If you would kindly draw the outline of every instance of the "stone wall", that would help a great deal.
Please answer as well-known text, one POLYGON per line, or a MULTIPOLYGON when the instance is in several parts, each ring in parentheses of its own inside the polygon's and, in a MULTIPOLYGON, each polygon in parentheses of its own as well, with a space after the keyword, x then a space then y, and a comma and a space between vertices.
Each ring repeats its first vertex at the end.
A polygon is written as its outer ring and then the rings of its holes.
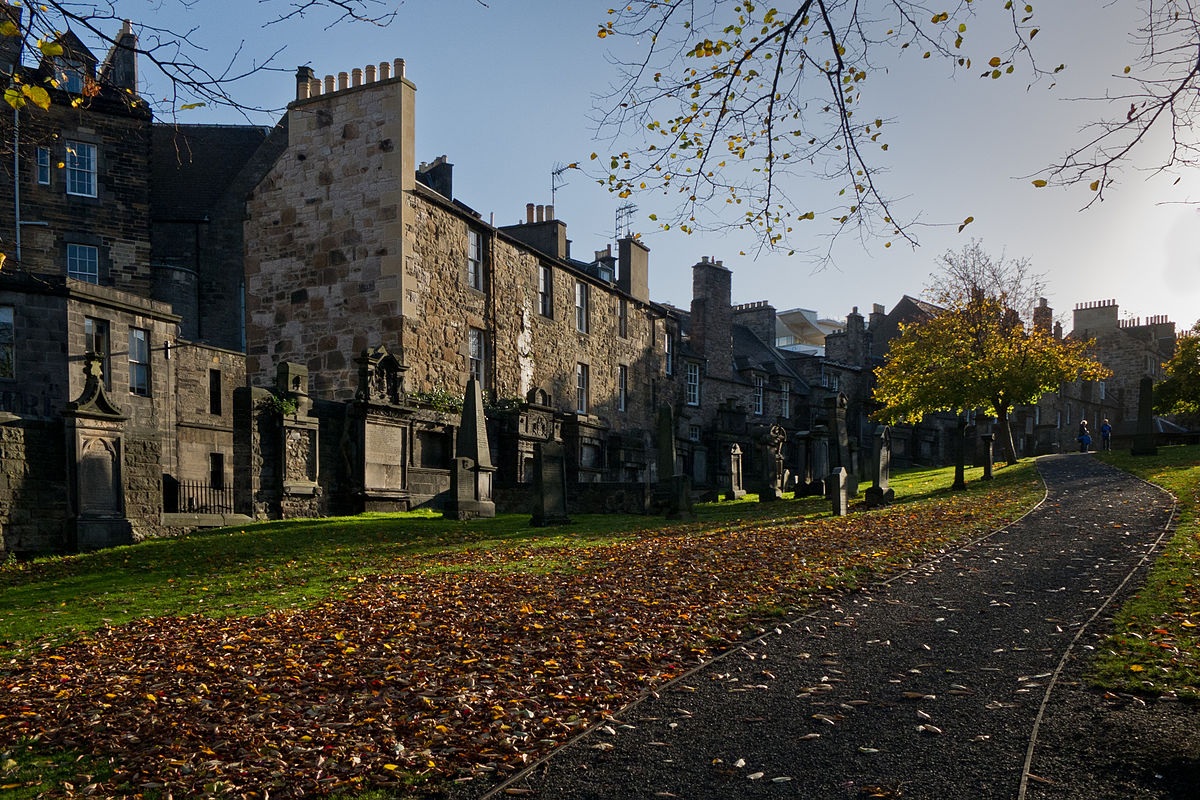
POLYGON ((67 484, 63 466, 66 462, 65 441, 61 423, 44 421, 9 419, 0 426, 0 561, 10 555, 20 556, 63 552, 67 547, 65 526, 69 516, 67 484))

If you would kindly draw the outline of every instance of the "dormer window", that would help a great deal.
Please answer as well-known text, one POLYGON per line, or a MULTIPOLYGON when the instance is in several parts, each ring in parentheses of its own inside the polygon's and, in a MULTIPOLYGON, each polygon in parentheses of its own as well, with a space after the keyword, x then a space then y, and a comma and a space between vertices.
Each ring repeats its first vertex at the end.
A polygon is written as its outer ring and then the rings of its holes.
POLYGON ((63 61, 60 66, 60 72, 58 78, 60 88, 72 94, 83 94, 87 79, 87 73, 84 63, 73 61, 63 61))

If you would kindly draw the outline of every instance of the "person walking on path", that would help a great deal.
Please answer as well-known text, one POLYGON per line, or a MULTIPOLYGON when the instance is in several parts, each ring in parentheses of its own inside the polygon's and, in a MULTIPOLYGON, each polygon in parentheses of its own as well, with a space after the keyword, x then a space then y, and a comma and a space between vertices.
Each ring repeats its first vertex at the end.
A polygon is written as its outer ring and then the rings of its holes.
POLYGON ((1087 420, 1085 419, 1080 422, 1077 439, 1080 445, 1080 452, 1087 452, 1090 450, 1091 438, 1087 420))
POLYGON ((1101 436, 1102 446, 1102 450, 1107 451, 1111 451, 1111 439, 1112 427, 1107 417, 1103 422, 1099 429, 1101 436))
MULTIPOLYGON (((1040 775, 1039 723, 1055 718, 1056 678, 1068 656, 1094 641, 1115 592, 1129 583, 1167 532, 1174 502, 1165 492, 1094 460, 1052 455, 1037 462, 1048 489, 1044 502, 1015 523, 882 583, 834 599, 668 684, 483 796, 490 799, 522 794, 566 800, 675 797, 703 800, 721 798, 991 798, 1171 796, 1143 794, 1112 784, 1132 770, 1102 770, 1103 780, 1062 773, 1040 775), (1047 783, 1072 789, 1067 794, 1039 795, 1047 783)), ((1121 748, 1108 748, 1102 755, 1118 759, 1121 748)))

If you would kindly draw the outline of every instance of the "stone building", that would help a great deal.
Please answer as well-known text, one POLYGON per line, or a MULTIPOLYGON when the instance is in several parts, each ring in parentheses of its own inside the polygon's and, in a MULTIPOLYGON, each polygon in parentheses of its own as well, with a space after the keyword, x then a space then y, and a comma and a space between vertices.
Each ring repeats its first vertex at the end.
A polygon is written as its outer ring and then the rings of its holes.
MULTIPOLYGON (((240 355, 188 342, 179 337, 180 316, 157 296, 151 232, 152 117, 137 91, 134 35, 127 21, 103 63, 69 31, 60 37, 61 54, 24 66, 15 36, 0 39, 0 83, 46 86, 52 102, 48 110, 28 105, 0 119, 0 136, 16 149, 0 168, 12 191, 0 192, 0 232, 7 261, 0 275, 0 438, 4 443, 0 489, 0 556, 100 546, 166 533, 178 522, 164 515, 163 480, 193 476, 211 485, 216 453, 229 458, 221 479, 232 482, 232 403, 220 413, 192 413, 193 371, 221 363, 223 392, 245 379, 240 355)), ((21 7, 2 3, 0 16, 19 23, 21 7)), ((232 513, 231 501, 215 504, 232 513)))
POLYGON ((320 490, 313 501, 320 511, 412 506, 435 501, 447 489, 456 413, 438 407, 439 398, 461 398, 468 376, 477 378, 490 401, 499 480, 524 484, 537 440, 557 434, 567 445, 571 475, 577 484, 605 480, 646 481, 653 461, 646 435, 670 383, 664 310, 649 301, 648 250, 634 239, 624 239, 587 262, 572 258, 564 224, 548 206, 527 206, 525 223, 497 228, 453 196, 453 167, 444 157, 418 166, 414 150, 415 89, 398 60, 317 81, 309 69, 298 72, 296 97, 281 125, 287 138, 246 203, 247 372, 253 385, 278 388, 280 364, 297 364, 305 376, 302 389, 320 426, 317 466, 320 490))

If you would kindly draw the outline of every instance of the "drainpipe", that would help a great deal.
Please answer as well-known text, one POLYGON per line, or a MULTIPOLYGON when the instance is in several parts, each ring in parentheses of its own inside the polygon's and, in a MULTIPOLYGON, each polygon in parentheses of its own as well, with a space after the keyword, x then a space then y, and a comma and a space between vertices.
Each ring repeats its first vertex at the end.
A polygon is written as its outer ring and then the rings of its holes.
POLYGON ((13 184, 15 227, 15 258, 19 266, 21 262, 21 238, 20 181, 21 176, 19 151, 20 139, 19 116, 19 109, 13 108, 13 184))

